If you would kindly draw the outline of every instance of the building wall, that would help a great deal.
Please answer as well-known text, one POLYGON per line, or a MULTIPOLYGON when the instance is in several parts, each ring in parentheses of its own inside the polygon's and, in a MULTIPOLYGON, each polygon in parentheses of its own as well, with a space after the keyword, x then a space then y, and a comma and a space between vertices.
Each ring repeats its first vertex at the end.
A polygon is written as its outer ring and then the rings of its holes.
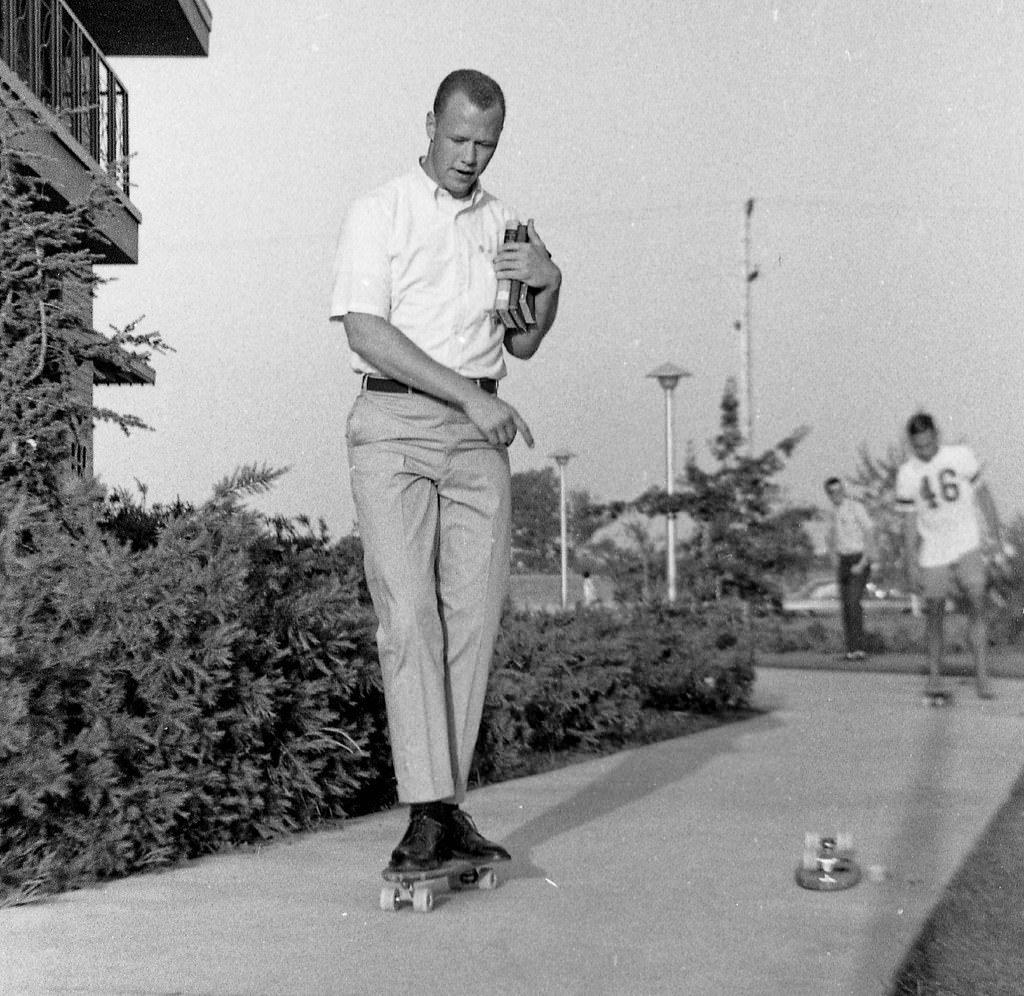
MULTIPOLYGON (((98 177, 111 183, 115 203, 97 219, 96 244, 89 247, 109 263, 135 263, 138 259, 138 228, 142 217, 129 199, 129 130, 127 90, 107 62, 106 55, 206 56, 213 14, 204 0, 0 0, 0 134, 24 155, 28 170, 43 179, 49 199, 56 205, 82 200, 98 177)), ((112 375, 102 361, 99 370, 88 360, 74 371, 69 388, 80 401, 91 406, 94 382, 153 384, 153 372, 141 360, 112 375)), ((91 477, 93 470, 92 423, 77 428, 74 471, 91 477)), ((85 330, 92 330, 92 294, 65 287, 65 304, 73 298, 85 330)))
MULTIPOLYGON (((91 479, 94 471, 93 458, 93 428, 91 422, 81 425, 72 446, 71 471, 77 476, 83 477, 87 480, 91 479)), ((94 371, 92 362, 87 360, 80 364, 73 374, 70 389, 72 396, 92 405, 94 371)))

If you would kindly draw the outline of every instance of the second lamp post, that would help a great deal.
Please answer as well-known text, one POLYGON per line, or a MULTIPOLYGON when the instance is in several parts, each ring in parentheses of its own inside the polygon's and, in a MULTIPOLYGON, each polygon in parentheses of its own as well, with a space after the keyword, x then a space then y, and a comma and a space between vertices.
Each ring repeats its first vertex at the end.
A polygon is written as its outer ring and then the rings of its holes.
POLYGON ((569 461, 575 454, 565 449, 561 449, 550 454, 559 468, 560 486, 560 542, 561 564, 561 603, 563 611, 567 608, 568 602, 567 537, 567 509, 565 468, 569 461))
MULTIPOLYGON (((670 363, 665 363, 649 373, 648 377, 657 379, 664 392, 665 400, 665 443, 666 465, 666 492, 671 497, 674 492, 674 449, 672 403, 672 394, 680 379, 691 376, 690 372, 670 363)), ((676 600, 675 512, 670 508, 666 515, 666 556, 667 598, 670 603, 676 600)))

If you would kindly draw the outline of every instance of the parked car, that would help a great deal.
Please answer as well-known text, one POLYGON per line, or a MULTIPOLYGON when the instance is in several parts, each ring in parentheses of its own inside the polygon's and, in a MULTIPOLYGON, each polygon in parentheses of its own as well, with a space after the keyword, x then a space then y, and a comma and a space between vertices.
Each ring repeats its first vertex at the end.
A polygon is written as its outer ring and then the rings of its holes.
MULTIPOLYGON (((803 616, 826 616, 841 613, 837 581, 820 579, 809 582, 795 591, 783 597, 782 610, 784 614, 803 616)), ((913 610, 910 596, 896 589, 882 587, 870 581, 866 587, 862 605, 865 613, 909 613, 913 610)))

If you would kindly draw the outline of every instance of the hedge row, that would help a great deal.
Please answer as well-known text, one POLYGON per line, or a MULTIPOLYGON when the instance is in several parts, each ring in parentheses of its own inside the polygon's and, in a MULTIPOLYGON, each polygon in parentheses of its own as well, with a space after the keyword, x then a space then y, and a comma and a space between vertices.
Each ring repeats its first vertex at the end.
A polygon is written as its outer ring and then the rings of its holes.
POLYGON ((538 756, 575 752, 599 752, 644 740, 653 714, 676 713, 724 714, 748 708, 754 675, 752 651, 740 648, 741 615, 728 604, 697 609, 644 606, 624 611, 597 610, 572 614, 506 614, 496 653, 476 762, 476 773, 481 781, 495 781, 531 770, 538 756))
MULTIPOLYGON (((102 877, 123 875, 393 804, 394 787, 374 642, 375 620, 363 586, 358 542, 351 538, 332 544, 324 533, 267 522, 230 502, 172 515, 148 548, 134 550, 87 525, 72 529, 45 516, 7 515, 0 535, 0 902, 13 903, 102 877)), ((735 619, 651 609, 627 615, 508 616, 496 658, 474 778, 481 783, 521 772, 531 756, 568 749, 605 749, 634 740, 650 710, 724 711, 745 706, 752 679, 751 663, 734 646, 735 619)))

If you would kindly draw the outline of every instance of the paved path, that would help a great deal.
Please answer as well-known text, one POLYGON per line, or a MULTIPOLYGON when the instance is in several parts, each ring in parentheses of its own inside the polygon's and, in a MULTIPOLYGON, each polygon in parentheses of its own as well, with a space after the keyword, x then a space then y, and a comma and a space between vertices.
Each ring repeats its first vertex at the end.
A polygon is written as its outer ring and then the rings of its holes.
POLYGON ((954 709, 929 709, 919 702, 920 676, 897 673, 850 673, 759 669, 756 701, 769 711, 751 721, 476 791, 467 806, 485 831, 506 843, 516 856, 499 890, 449 896, 429 915, 378 910, 378 869, 405 827, 402 810, 350 821, 339 829, 79 891, 26 907, 0 910, 0 990, 4 995, 71 994, 142 996, 327 996, 407 994, 651 996, 880 996, 939 894, 1024 767, 1024 682, 1000 679, 997 701, 982 703, 963 685, 954 709), (797 889, 793 881, 805 830, 852 832, 863 865, 885 865, 889 878, 834 894, 797 889))

